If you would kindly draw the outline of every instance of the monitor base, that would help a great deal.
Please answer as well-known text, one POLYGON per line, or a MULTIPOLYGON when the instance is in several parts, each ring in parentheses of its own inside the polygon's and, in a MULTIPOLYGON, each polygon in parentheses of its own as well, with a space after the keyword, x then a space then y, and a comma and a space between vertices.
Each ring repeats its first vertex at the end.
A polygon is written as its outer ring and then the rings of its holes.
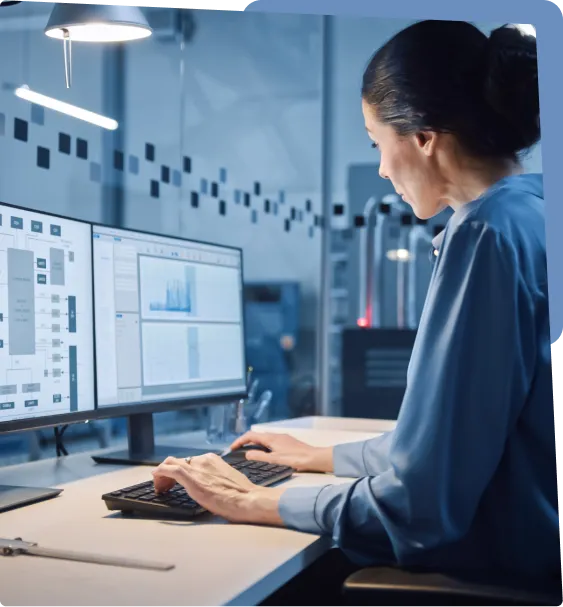
POLYGON ((212 452, 220 455, 221 452, 214 449, 205 449, 186 448, 175 446, 155 445, 153 449, 139 453, 131 452, 127 449, 91 456, 96 463, 103 464, 126 465, 136 465, 151 466, 155 467, 162 463, 166 458, 170 456, 182 459, 191 456, 197 456, 212 452))
POLYGON ((62 489, 46 488, 27 487, 0 485, 0 512, 4 512, 10 510, 22 507, 58 496, 63 491, 62 489))
POLYGON ((151 413, 133 414, 128 417, 128 448, 119 451, 91 455, 94 461, 101 464, 158 466, 169 456, 180 458, 202 455, 211 452, 220 454, 221 450, 217 448, 207 447, 194 448, 189 446, 177 446, 155 445, 153 417, 151 413))

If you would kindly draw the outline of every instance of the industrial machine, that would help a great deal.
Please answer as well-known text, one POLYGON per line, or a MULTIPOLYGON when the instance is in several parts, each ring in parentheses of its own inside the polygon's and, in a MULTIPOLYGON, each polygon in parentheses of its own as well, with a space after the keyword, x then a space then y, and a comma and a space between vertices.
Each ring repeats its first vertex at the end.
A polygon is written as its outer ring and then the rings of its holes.
POLYGON ((360 254, 359 297, 356 325, 344 328, 342 332, 341 362, 342 376, 342 416, 397 420, 406 387, 408 367, 433 267, 432 244, 433 231, 442 229, 415 218, 410 208, 395 195, 388 194, 379 199, 373 196, 365 204, 363 226, 359 243, 360 254))

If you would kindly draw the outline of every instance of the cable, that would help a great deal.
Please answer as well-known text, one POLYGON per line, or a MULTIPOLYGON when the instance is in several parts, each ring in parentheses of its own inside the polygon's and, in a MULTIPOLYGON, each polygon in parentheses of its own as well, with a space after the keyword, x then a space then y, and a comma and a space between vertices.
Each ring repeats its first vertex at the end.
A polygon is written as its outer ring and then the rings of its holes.
POLYGON ((63 441, 63 437, 64 433, 68 427, 68 425, 66 425, 61 428, 57 427, 54 428, 55 442, 57 457, 61 457, 61 455, 65 456, 69 455, 64 445, 63 441))

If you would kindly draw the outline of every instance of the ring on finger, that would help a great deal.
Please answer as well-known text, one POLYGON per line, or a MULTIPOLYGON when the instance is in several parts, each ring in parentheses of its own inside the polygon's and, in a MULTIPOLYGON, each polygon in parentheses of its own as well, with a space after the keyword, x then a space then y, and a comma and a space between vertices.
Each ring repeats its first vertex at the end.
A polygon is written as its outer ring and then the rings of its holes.
POLYGON ((190 464, 192 459, 193 459, 193 456, 190 456, 185 458, 185 462, 188 464, 190 464))

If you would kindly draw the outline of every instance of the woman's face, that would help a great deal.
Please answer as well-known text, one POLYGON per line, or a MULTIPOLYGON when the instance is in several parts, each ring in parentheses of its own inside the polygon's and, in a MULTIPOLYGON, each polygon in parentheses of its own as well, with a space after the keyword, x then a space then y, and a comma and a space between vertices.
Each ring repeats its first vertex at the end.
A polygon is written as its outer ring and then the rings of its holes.
POLYGON ((391 181, 396 191, 412 208, 417 218, 428 219, 438 214, 446 205, 441 201, 441 180, 437 159, 437 137, 432 133, 400 137, 392 126, 378 122, 375 108, 363 101, 362 106, 366 128, 370 137, 381 153, 380 172, 381 177, 391 181))

